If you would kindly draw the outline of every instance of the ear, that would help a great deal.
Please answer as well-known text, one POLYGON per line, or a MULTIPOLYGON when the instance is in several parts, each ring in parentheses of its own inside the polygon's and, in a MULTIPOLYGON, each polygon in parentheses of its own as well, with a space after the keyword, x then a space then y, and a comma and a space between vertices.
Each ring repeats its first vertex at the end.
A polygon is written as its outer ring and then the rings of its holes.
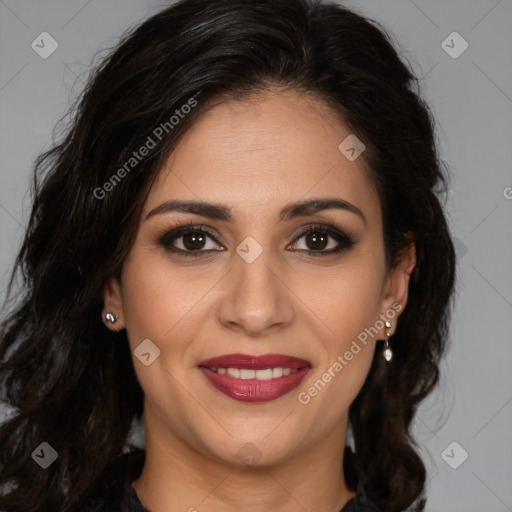
POLYGON ((397 264, 388 271, 383 289, 382 302, 382 309, 381 313, 388 319, 392 326, 388 329, 384 327, 381 339, 387 339, 386 333, 394 334, 397 324, 398 317, 404 310, 407 302, 409 287, 410 275, 416 265, 416 254, 415 245, 410 235, 410 242, 408 246, 400 252, 397 264), (388 311, 393 311, 393 315, 386 315, 388 311))
POLYGON ((123 316, 122 298, 120 282, 116 276, 111 276, 104 286, 102 293, 104 305, 102 312, 102 319, 107 328, 113 331, 117 332, 125 328, 124 315, 123 316), (116 319, 115 323, 108 322, 105 317, 107 313, 112 313, 116 319))

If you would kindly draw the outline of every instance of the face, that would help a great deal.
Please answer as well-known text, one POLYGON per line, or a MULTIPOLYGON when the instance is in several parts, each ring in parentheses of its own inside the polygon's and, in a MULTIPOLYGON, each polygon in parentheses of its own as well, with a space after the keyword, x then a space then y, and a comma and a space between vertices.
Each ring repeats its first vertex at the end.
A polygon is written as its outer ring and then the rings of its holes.
POLYGON ((368 374, 376 342, 395 330, 400 310, 405 306, 409 274, 415 262, 410 258, 400 267, 386 271, 382 222, 379 198, 360 157, 350 161, 337 147, 351 132, 321 101, 297 92, 273 90, 247 100, 222 103, 209 110, 180 141, 159 174, 147 198, 134 243, 124 263, 120 283, 113 277, 104 289, 105 311, 114 310, 120 317, 114 329, 126 328, 134 359, 135 370, 145 394, 146 436, 188 447, 208 457, 239 465, 245 450, 255 450, 259 464, 273 464, 319 445, 330 436, 344 436, 349 408, 368 374), (202 203, 191 208, 176 209, 179 202, 202 203), (389 317, 392 328, 382 326, 389 317))

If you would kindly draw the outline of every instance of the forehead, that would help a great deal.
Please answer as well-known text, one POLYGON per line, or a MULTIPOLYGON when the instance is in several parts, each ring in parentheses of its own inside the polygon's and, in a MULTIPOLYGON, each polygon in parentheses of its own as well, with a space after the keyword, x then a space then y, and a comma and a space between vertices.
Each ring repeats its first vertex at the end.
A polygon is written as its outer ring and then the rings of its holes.
POLYGON ((362 158, 351 161, 337 148, 351 133, 347 126, 322 102, 312 96, 293 91, 268 91, 240 101, 232 100, 217 104, 202 115, 180 140, 159 173, 146 202, 145 213, 158 204, 172 198, 209 201, 229 204, 235 216, 238 212, 241 216, 260 212, 272 215, 286 203, 310 197, 340 197, 357 205, 369 216, 381 214, 378 197, 362 158))

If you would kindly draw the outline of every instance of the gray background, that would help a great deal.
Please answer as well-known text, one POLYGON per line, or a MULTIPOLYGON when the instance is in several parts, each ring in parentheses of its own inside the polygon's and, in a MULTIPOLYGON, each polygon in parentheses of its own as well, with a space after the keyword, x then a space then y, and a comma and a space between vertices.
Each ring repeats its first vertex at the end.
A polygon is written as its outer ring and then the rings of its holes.
MULTIPOLYGON (((429 470, 429 512, 493 512, 512 511, 512 343, 512 273, 510 269, 512 246, 512 174, 511 170, 512 124, 512 2, 508 0, 436 1, 406 0, 364 0, 345 3, 382 23, 395 36, 405 56, 409 58, 421 81, 424 95, 431 104, 438 123, 441 157, 449 164, 452 177, 447 213, 457 243, 459 285, 452 334, 452 347, 443 367, 443 381, 435 394, 421 408, 414 428, 429 470), (455 30, 470 46, 457 58, 452 58, 440 45, 455 30), (466 451, 469 457, 461 464, 466 451)), ((46 0, 0 0, 0 106, 1 110, 0 271, 0 290, 2 294, 27 220, 31 170, 35 157, 51 143, 53 127, 80 90, 96 51, 113 46, 124 30, 159 10, 166 3, 149 0, 46 0), (31 43, 46 30, 60 45, 48 59, 42 59, 31 47, 31 43)), ((447 39, 452 52, 461 48, 460 41, 447 39)))

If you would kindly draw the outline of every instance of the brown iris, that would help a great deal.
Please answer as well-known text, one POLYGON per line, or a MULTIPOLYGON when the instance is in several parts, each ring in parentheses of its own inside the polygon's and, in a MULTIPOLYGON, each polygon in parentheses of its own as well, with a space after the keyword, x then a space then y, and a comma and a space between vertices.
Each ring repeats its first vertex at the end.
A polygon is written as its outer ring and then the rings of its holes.
POLYGON ((199 233, 190 233, 183 236, 183 244, 187 249, 191 250, 198 249, 202 249, 206 240, 206 235, 199 233))
POLYGON ((312 249, 317 250, 323 250, 327 246, 328 236, 324 234, 316 232, 311 232, 306 235, 306 242, 308 246, 312 249))

